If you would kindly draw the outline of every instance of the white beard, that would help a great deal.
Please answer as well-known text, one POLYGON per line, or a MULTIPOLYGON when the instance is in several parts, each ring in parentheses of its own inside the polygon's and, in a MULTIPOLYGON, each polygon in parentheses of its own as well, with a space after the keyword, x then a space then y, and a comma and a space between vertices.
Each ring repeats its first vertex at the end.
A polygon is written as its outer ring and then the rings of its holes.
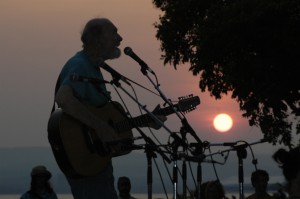
POLYGON ((110 59, 116 59, 120 57, 121 55, 121 50, 119 48, 115 48, 114 52, 111 54, 110 59))

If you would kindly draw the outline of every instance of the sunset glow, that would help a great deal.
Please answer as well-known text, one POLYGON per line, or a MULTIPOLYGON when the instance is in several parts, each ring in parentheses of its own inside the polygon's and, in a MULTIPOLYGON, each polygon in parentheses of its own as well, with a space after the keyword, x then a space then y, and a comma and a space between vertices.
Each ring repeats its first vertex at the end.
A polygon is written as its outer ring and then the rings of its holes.
POLYGON ((232 127, 233 123, 232 119, 228 114, 222 113, 220 114, 218 114, 214 119, 213 124, 215 129, 220 132, 225 132, 229 131, 232 127))

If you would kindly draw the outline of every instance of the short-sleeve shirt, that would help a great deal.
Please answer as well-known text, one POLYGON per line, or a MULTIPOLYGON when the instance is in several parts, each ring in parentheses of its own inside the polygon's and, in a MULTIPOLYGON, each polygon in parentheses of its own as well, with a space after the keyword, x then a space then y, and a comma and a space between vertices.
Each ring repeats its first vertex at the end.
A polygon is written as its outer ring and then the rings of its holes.
POLYGON ((94 106, 101 106, 106 103, 110 100, 110 93, 108 92, 104 83, 96 83, 101 91, 94 85, 96 84, 89 81, 83 81, 73 80, 71 76, 76 75, 99 80, 103 80, 103 76, 99 68, 99 63, 91 61, 84 51, 79 51, 72 57, 67 61, 62 70, 60 74, 60 86, 65 85, 70 86, 73 90, 74 94, 82 103, 94 106))

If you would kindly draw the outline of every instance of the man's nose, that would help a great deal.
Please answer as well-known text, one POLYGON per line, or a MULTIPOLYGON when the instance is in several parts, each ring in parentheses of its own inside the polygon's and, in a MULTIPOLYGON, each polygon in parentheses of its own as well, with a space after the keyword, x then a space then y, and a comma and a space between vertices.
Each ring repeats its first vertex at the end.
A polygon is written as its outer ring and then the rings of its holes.
POLYGON ((124 39, 118 34, 118 38, 117 36, 119 42, 120 42, 124 39))

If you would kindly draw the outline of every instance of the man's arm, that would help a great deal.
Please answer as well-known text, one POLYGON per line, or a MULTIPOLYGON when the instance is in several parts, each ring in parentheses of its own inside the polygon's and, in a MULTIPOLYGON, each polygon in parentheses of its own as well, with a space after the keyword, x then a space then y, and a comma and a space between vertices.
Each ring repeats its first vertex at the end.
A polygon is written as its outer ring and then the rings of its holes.
MULTIPOLYGON (((153 128, 157 130, 161 128, 162 126, 159 122, 155 121, 149 123, 145 126, 151 127, 149 128, 153 128)), ((162 115, 155 115, 157 118, 158 119, 163 123, 167 120, 167 117, 162 115)))
MULTIPOLYGON (((109 125, 99 119, 98 117, 88 110, 86 106, 84 105, 74 96, 73 91, 71 87, 66 85, 64 85, 59 88, 55 99, 57 103, 64 111, 66 113, 79 120, 80 121, 93 129, 97 130, 106 131, 107 128, 110 128, 107 130, 108 132, 112 131, 112 137, 104 140, 107 140, 105 141, 113 140, 117 139, 117 136, 109 125)), ((140 127, 150 127, 156 129, 162 128, 161 127, 161 126, 158 122, 154 121, 140 127)), ((156 115, 156 117, 162 122, 164 122, 168 119, 164 116, 160 115, 156 115)))
POLYGON ((59 88, 57 93, 55 99, 58 105, 62 108, 64 112, 73 117, 77 119, 86 125, 90 127, 98 132, 102 132, 99 135, 101 139, 105 140, 106 141, 112 141, 118 138, 118 137, 114 131, 107 123, 103 121, 90 111, 89 111, 87 107, 83 104, 73 95, 73 91, 71 87, 67 85, 64 85, 59 88))

